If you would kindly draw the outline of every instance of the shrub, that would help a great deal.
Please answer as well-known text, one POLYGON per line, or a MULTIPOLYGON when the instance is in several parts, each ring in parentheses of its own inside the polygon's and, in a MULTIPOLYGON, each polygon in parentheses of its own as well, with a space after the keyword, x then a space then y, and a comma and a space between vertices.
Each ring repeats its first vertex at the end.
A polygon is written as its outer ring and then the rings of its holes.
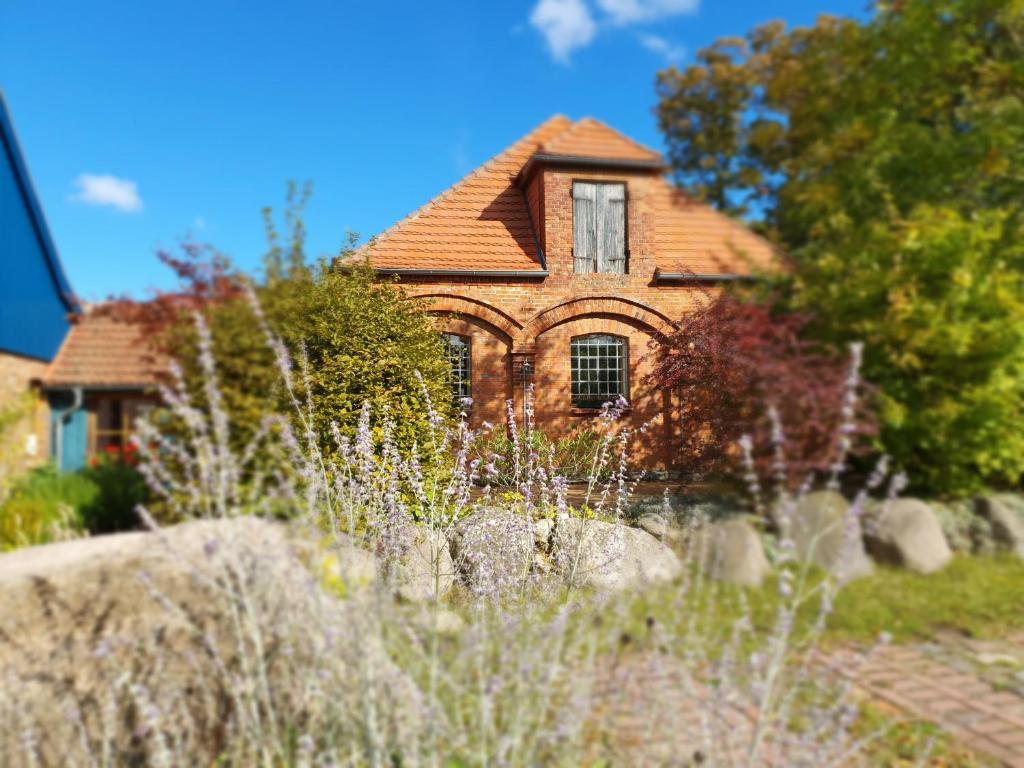
MULTIPOLYGON (((603 481, 610 476, 613 468, 608 463, 595 467, 594 460, 604 440, 600 432, 589 428, 576 429, 564 437, 553 440, 542 431, 534 427, 521 432, 518 436, 521 443, 517 450, 529 451, 537 456, 541 464, 550 466, 556 474, 570 482, 585 481, 593 475, 603 481)), ((514 469, 517 438, 512 436, 508 429, 500 427, 491 431, 476 447, 476 456, 486 462, 494 461, 495 472, 488 478, 493 485, 504 488, 517 487, 514 469)))
POLYGON ((778 423, 786 426, 781 446, 792 482, 801 483, 808 473, 828 471, 856 439, 873 433, 875 417, 862 399, 851 399, 851 385, 856 385, 856 362, 801 337, 808 320, 805 316, 775 312, 769 303, 722 294, 682 319, 676 331, 665 339, 652 378, 664 386, 677 388, 682 398, 683 467, 694 474, 735 472, 741 458, 736 448, 740 436, 750 435, 756 465, 763 477, 773 472, 778 423), (837 439, 843 429, 845 439, 837 439), (773 423, 771 408, 777 417, 773 423))
POLYGON ((149 502, 149 495, 145 480, 135 467, 129 451, 127 456, 105 455, 100 457, 89 467, 81 471, 82 478, 96 486, 97 494, 80 506, 80 516, 82 523, 91 534, 102 534, 133 529, 139 526, 136 506, 149 502))
POLYGON ((363 403, 372 405, 372 428, 380 436, 386 414, 391 421, 396 442, 403 451, 427 438, 428 422, 425 393, 436 403, 449 403, 449 371, 439 334, 422 301, 408 298, 394 281, 379 281, 370 267, 362 264, 343 271, 325 260, 310 265, 304 253, 305 233, 300 216, 305 200, 291 193, 285 214, 288 227, 286 249, 279 245, 280 238, 267 212, 268 251, 262 278, 254 281, 236 270, 226 258, 210 247, 186 243, 179 254, 160 253, 158 258, 175 271, 182 283, 176 292, 159 294, 150 302, 119 301, 106 310, 143 326, 160 354, 180 364, 188 398, 201 405, 208 403, 195 313, 201 313, 210 338, 206 349, 217 369, 220 403, 230 423, 229 442, 241 451, 261 432, 269 415, 285 414, 299 435, 316 434, 321 440, 320 449, 328 454, 336 450, 335 424, 339 435, 354 437, 363 403), (282 378, 282 369, 294 378, 295 395, 309 398, 313 408, 298 413, 282 378))
POLYGON ((82 508, 95 501, 100 492, 96 484, 81 474, 61 474, 51 464, 30 471, 16 483, 8 498, 0 508, 0 549, 5 550, 51 542, 80 534, 85 530, 81 513, 82 508))
POLYGON ((46 543, 80 535, 109 533, 137 528, 139 523, 135 509, 150 499, 144 476, 120 455, 102 455, 89 466, 75 473, 61 473, 51 464, 31 470, 13 483, 9 497, 0 506, 0 549, 10 549, 46 543))

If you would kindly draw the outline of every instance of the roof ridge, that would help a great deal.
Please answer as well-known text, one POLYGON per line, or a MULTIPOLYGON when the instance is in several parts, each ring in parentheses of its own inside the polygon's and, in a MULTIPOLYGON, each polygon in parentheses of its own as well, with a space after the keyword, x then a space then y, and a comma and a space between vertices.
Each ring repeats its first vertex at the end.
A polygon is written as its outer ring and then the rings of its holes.
POLYGON ((569 128, 545 142, 544 149, 565 139, 587 125, 592 125, 609 132, 619 139, 639 150, 659 158, 663 157, 662 153, 634 139, 628 135, 610 125, 606 122, 592 116, 587 115, 574 122, 569 128))
MULTIPOLYGON (((537 134, 557 122, 564 121, 569 123, 556 135, 562 135, 572 128, 574 124, 569 118, 561 114, 555 114, 506 147, 406 216, 356 249, 350 258, 352 262, 363 255, 368 248, 382 245, 392 236, 398 233, 421 216, 447 200, 455 191, 474 180, 486 172, 491 171, 498 162, 519 148, 537 134)), ((538 149, 545 143, 537 141, 538 149)))

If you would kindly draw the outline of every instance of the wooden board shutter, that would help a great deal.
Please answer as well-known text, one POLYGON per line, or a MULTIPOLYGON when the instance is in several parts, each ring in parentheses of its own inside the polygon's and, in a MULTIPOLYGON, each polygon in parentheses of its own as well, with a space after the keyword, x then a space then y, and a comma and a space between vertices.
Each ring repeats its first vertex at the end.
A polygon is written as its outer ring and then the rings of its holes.
POLYGON ((594 184, 578 182, 573 185, 573 227, 574 241, 573 245, 574 263, 574 273, 594 273, 598 268, 597 207, 598 186, 594 184))
POLYGON ((625 186, 620 184, 602 184, 598 189, 597 199, 598 271, 617 274, 625 274, 625 186))

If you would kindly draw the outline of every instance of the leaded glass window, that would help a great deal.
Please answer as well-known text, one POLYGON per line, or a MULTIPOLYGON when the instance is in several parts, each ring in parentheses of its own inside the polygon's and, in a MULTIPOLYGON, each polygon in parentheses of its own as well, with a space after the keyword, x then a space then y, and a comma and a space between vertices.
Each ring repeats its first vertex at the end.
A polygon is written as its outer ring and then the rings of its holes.
POLYGON ((626 339, 609 335, 589 335, 574 338, 571 342, 571 397, 573 406, 584 408, 600 408, 604 403, 614 401, 620 396, 628 397, 628 347, 626 339))
POLYGON ((454 397, 458 400, 471 397, 471 345, 469 337, 451 333, 447 333, 442 335, 451 370, 451 384, 454 397))

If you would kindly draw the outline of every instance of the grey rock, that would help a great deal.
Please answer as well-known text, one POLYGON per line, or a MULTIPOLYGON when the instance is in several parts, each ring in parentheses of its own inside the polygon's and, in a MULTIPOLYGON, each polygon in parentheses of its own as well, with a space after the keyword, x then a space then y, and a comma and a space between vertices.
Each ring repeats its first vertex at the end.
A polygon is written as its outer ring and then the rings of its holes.
POLYGON ((549 547, 550 538, 554 525, 554 521, 549 518, 542 518, 535 521, 533 525, 535 542, 536 546, 544 550, 549 547))
POLYGON ((163 719, 188 730, 185 764, 213 764, 219 757, 214 750, 231 712, 234 685, 256 685, 251 665, 256 663, 267 689, 283 697, 308 687, 307 675, 318 674, 316 683, 334 692, 340 706, 358 710, 356 677, 371 673, 388 720, 382 725, 389 738, 403 741, 419 730, 419 693, 413 682, 392 663, 361 599, 340 600, 322 587, 323 567, 315 558, 325 551, 318 543, 297 539, 297 529, 251 517, 188 522, 152 533, 126 533, 27 548, 0 557, 0 709, 0 721, 20 724, 14 729, 0 729, 0 765, 24 764, 23 733, 34 733, 42 765, 90 764, 97 753, 78 730, 81 723, 90 739, 105 738, 111 764, 149 764, 157 759, 151 743, 138 737, 137 706, 152 701, 163 719), (211 710, 198 700, 224 702, 211 710))
POLYGON ((1014 507, 1013 497, 1008 498, 1002 495, 994 495, 977 498, 976 503, 979 514, 989 522, 993 538, 998 549, 1011 552, 1024 559, 1024 513, 1019 513, 1014 507))
POLYGON ((709 524, 697 534, 705 539, 699 544, 707 571, 712 577, 729 583, 754 587, 760 586, 771 570, 761 538, 753 527, 742 519, 737 518, 709 524))
POLYGON ((925 502, 912 498, 903 498, 883 502, 865 527, 865 540, 869 552, 876 558, 921 573, 932 573, 946 567, 952 559, 952 553, 938 519, 932 509, 925 502))
POLYGON ((929 500, 928 503, 935 514, 951 549, 955 552, 974 553, 990 553, 995 548, 991 536, 991 529, 987 522, 977 514, 973 501, 967 500, 941 501, 929 500))
POLYGON ((648 533, 658 538, 663 538, 670 533, 670 528, 669 524, 663 515, 659 513, 648 513, 641 516, 637 522, 638 527, 644 530, 648 533))
POLYGON ((783 526, 783 534, 791 538, 800 557, 814 563, 844 581, 860 578, 873 572, 873 565, 865 552, 859 520, 850 518, 850 505, 839 493, 832 491, 815 491, 798 499, 783 526))
POLYGON ((591 587, 600 591, 612 592, 672 580, 682 572, 682 563, 673 551, 645 531, 622 524, 564 516, 557 519, 553 539, 553 557, 556 570, 570 585, 591 587))
POLYGON ((460 571, 469 587, 477 593, 500 594, 517 588, 525 582, 531 571, 535 547, 535 529, 532 521, 508 509, 493 507, 479 510, 458 524, 451 538, 451 551, 456 568, 460 571))

